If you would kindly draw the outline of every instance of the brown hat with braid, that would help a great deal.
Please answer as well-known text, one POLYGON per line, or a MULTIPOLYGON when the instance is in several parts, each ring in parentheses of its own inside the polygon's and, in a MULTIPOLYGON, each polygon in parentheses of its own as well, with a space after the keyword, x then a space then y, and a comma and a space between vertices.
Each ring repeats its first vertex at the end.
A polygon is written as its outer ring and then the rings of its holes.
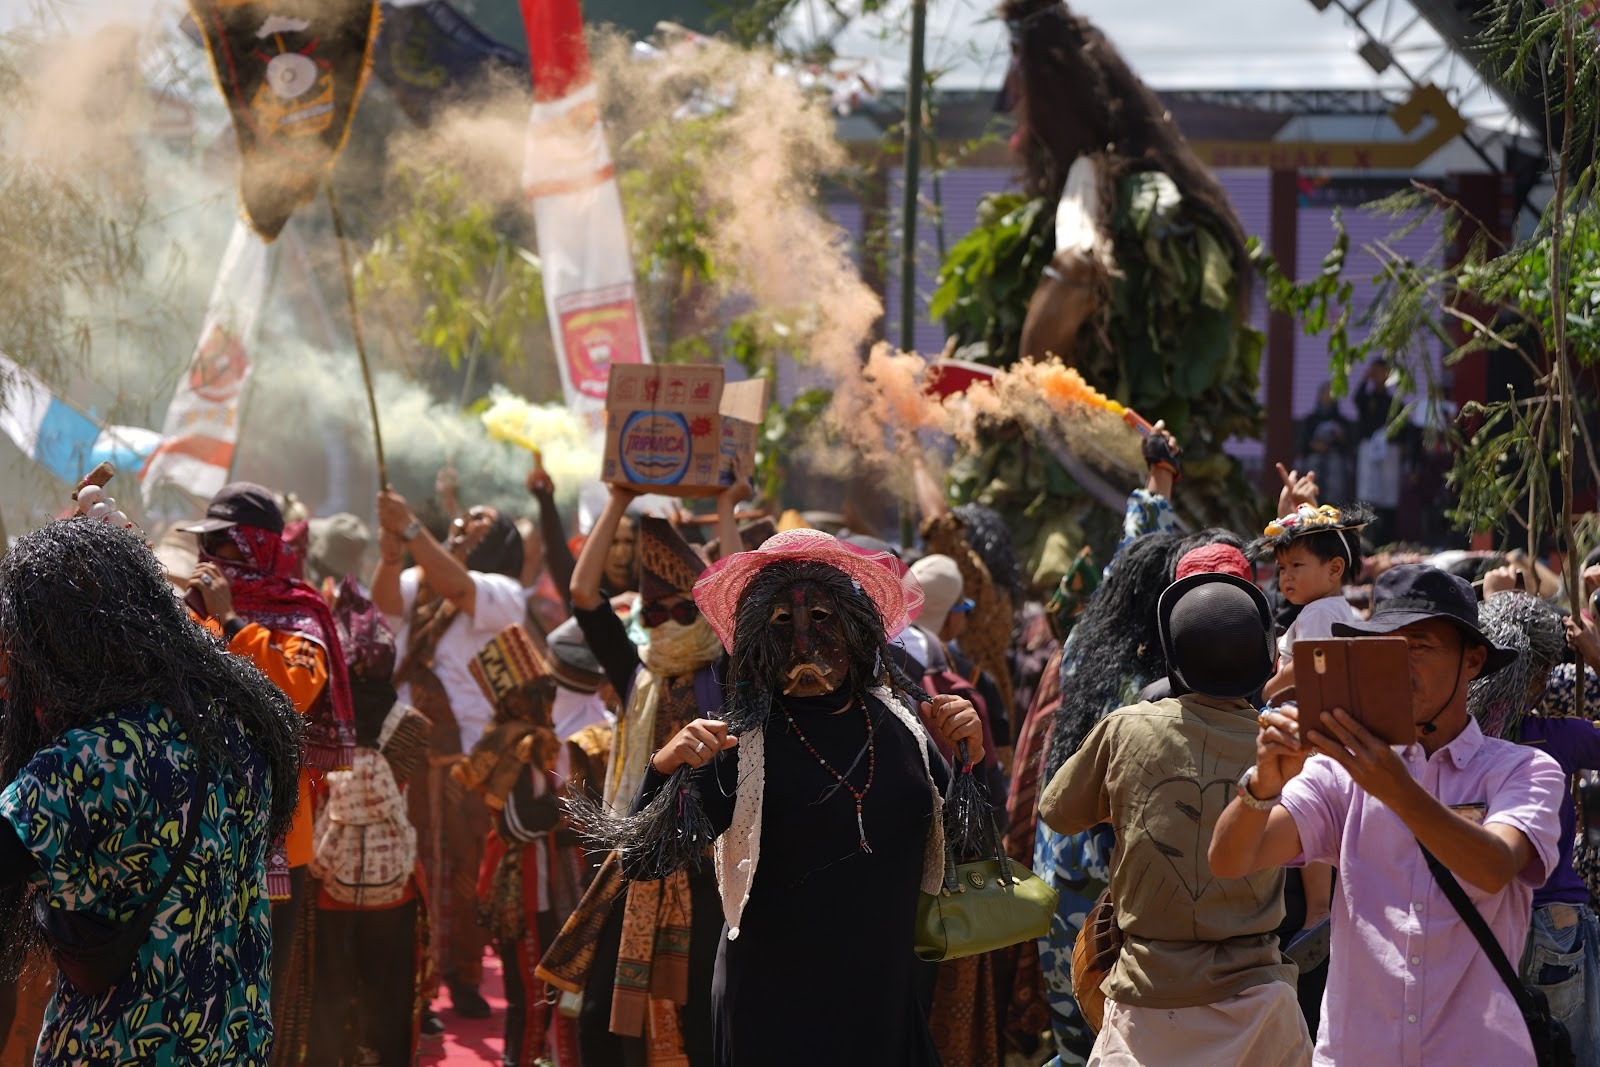
POLYGON ((691 597, 695 583, 706 568, 706 562, 683 538, 669 521, 653 516, 640 519, 638 546, 640 565, 640 594, 643 602, 648 603, 675 596, 691 597))

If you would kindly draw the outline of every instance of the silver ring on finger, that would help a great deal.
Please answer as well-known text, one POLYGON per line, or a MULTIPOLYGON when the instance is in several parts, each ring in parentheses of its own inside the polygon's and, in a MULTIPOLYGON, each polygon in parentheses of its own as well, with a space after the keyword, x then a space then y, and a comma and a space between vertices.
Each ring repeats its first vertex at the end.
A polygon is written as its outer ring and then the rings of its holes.
POLYGON ((203 585, 208 587, 212 585, 212 578, 208 575, 202 575, 200 579, 202 584, 203 585))
POLYGON ((697 755, 704 752, 706 746, 704 741, 698 741, 694 751, 697 755))

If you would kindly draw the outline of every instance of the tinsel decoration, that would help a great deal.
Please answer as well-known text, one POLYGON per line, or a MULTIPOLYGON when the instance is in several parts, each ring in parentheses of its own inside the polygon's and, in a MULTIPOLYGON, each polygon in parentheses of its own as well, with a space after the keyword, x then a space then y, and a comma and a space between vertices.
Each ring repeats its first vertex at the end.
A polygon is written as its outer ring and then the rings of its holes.
POLYGON ((979 781, 969 757, 967 742, 960 741, 957 748, 957 764, 954 768, 948 795, 945 800, 943 813, 946 841, 958 862, 992 858, 998 854, 999 843, 985 786, 979 781))
POLYGON ((1470 682, 1468 708, 1486 736, 1515 741, 1520 737, 1520 725, 1528 710, 1541 704, 1551 670, 1566 657, 1568 651, 1562 615, 1552 604, 1524 591, 1507 591, 1490 596, 1479 608, 1479 622, 1485 635, 1496 644, 1516 650, 1519 656, 1505 668, 1470 682))
POLYGON ((590 791, 573 791, 564 802, 572 824, 596 853, 616 851, 625 874, 630 880, 656 880, 680 871, 703 871, 717 834, 691 781, 692 769, 686 765, 675 770, 647 805, 635 813, 617 814, 590 791))

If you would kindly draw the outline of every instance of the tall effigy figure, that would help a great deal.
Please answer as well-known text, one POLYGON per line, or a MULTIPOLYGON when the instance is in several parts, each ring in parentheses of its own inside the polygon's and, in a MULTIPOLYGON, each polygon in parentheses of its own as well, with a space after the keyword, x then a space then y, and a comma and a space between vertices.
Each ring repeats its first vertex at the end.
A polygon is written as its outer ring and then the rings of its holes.
MULTIPOLYGON (((1245 235, 1221 184, 1192 151, 1157 95, 1137 77, 1105 35, 1058 0, 1008 0, 1000 6, 1011 32, 1013 55, 1004 97, 1018 125, 1011 145, 1022 166, 1021 191, 990 196, 980 208, 978 228, 950 250, 932 306, 967 357, 1000 368, 1026 358, 1059 357, 1105 394, 1168 428, 1184 445, 1185 511, 1198 522, 1239 526, 1254 520, 1255 497, 1223 445, 1230 437, 1259 438, 1264 422, 1257 395, 1263 338, 1245 322, 1253 277, 1245 235)), ((990 503, 1009 520, 1034 582, 1056 581, 1084 540, 1110 548, 1119 516, 1105 511, 1045 450, 1034 447, 1016 426, 995 424, 983 436, 983 446, 961 456, 953 472, 958 497, 990 503)))

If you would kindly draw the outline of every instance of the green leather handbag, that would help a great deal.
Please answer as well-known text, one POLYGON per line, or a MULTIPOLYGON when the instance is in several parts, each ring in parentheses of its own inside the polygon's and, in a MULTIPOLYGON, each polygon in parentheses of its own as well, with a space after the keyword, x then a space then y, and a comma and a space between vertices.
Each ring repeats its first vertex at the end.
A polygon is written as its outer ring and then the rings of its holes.
POLYGON ((1026 867, 1011 863, 1002 851, 993 859, 956 865, 952 852, 946 848, 944 884, 939 895, 920 894, 916 917, 915 952, 921 960, 935 962, 957 959, 999 949, 1047 935, 1060 894, 1026 867))

